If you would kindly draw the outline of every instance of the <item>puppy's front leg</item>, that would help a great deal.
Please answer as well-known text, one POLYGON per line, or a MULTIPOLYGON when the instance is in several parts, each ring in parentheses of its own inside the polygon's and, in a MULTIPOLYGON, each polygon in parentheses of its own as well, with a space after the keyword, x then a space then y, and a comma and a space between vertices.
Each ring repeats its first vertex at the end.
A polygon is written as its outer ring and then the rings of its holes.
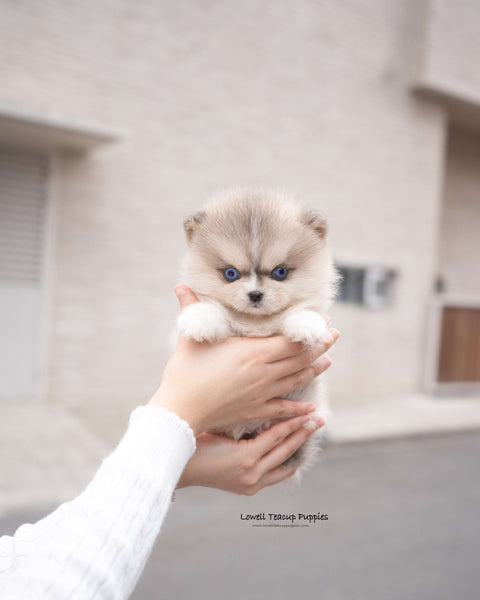
POLYGON ((290 341, 299 341, 311 346, 322 340, 327 331, 327 325, 321 314, 309 309, 301 309, 303 310, 293 311, 285 317, 283 325, 283 333, 290 341))
POLYGON ((181 313, 178 318, 177 324, 180 335, 199 342, 218 342, 224 339, 230 335, 230 329, 226 313, 220 306, 206 302, 197 302, 186 307, 181 313))

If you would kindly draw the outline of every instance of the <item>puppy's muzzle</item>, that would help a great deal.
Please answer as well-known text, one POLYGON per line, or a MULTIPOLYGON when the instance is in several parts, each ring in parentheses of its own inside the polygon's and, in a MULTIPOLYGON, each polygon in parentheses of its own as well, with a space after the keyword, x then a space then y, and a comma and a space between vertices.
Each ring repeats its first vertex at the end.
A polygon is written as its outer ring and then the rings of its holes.
POLYGON ((258 291, 252 291, 248 293, 248 296, 252 303, 258 303, 262 300, 263 296, 263 293, 257 290, 258 291))

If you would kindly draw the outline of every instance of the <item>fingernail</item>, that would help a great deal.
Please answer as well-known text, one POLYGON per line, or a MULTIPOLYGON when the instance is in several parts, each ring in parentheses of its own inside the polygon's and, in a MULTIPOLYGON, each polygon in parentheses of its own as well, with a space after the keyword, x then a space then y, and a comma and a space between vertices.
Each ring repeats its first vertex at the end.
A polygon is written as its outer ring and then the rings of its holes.
POLYGON ((314 412, 316 410, 316 406, 314 404, 310 404, 308 408, 308 412, 314 412))
POLYGON ((340 332, 337 330, 333 328, 329 330, 335 342, 339 337, 340 335, 340 332))
POLYGON ((331 357, 327 356, 323 356, 325 357, 322 357, 321 361, 324 367, 327 368, 332 365, 332 361, 331 357))
POLYGON ((300 423, 302 425, 310 421, 310 417, 309 416, 305 416, 301 418, 300 423))
POLYGON ((323 418, 321 417, 313 417, 313 420, 315 424, 315 428, 317 429, 325 425, 325 422, 323 418))
POLYGON ((306 431, 313 432, 318 428, 316 424, 313 420, 309 419, 309 421, 302 426, 306 429, 308 430, 306 431))

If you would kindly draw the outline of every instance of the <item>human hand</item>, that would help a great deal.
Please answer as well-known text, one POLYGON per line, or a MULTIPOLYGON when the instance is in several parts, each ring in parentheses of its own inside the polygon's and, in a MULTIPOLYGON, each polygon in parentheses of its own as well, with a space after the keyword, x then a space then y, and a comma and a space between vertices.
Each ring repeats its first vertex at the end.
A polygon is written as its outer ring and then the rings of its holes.
POLYGON ((235 441, 226 437, 209 433, 202 433, 197 438, 197 447, 195 453, 187 464, 176 487, 199 486, 210 487, 244 495, 253 495, 265 487, 278 483, 294 474, 298 467, 294 465, 282 465, 298 449, 313 432, 325 423, 321 417, 300 416, 283 421, 273 426, 253 439, 235 441))
MULTIPOLYGON (((332 328, 319 343, 307 349, 301 342, 290 342, 283 336, 264 338, 249 338, 229 337, 225 341, 213 344, 196 342, 180 336, 174 353, 166 366, 160 387, 151 399, 150 404, 163 406, 187 421, 196 435, 209 429, 220 428, 258 418, 291 417, 315 411, 315 406, 310 403, 278 398, 307 383, 331 366, 331 359, 326 357, 314 364, 315 360, 334 344, 339 334, 332 328)), ((185 286, 178 285, 174 288, 182 308, 198 300, 193 291, 185 286)))

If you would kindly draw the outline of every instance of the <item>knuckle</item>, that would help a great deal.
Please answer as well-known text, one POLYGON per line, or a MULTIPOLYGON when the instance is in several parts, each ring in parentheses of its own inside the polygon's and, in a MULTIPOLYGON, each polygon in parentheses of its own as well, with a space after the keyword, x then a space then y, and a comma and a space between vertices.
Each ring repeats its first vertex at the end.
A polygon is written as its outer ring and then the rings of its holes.
POLYGON ((304 384, 306 380, 307 368, 306 368, 301 371, 297 373, 296 381, 297 387, 301 387, 304 384))
POLYGON ((299 446, 297 443, 296 445, 292 445, 288 448, 286 449, 284 454, 284 458, 283 462, 285 462, 291 458, 295 453, 297 450, 299 446))
POLYGON ((287 343, 289 344, 288 350, 292 355, 295 354, 301 353, 305 349, 303 343, 298 341, 299 342, 291 342, 287 343))
POLYGON ((247 352, 245 349, 240 355, 240 361, 241 367, 244 372, 249 372, 248 371, 257 367, 259 362, 259 357, 255 351, 251 351, 247 352))
POLYGON ((258 480, 258 478, 256 474, 251 471, 248 472, 243 474, 241 478, 241 483, 248 488, 251 487, 255 486, 258 480))
POLYGON ((307 382, 313 379, 316 375, 315 369, 313 366, 309 366, 305 371, 305 381, 307 382))
POLYGON ((313 348, 309 348, 305 353, 305 366, 307 366, 311 364, 317 357, 317 350, 314 346, 313 348))
POLYGON ((257 344, 248 343, 253 340, 249 340, 240 346, 238 350, 239 354, 238 355, 241 362, 245 368, 251 368, 252 366, 256 366, 261 362, 263 358, 263 354, 257 344))
POLYGON ((299 430, 298 421, 297 423, 293 422, 288 424, 288 428, 285 431, 285 435, 283 439, 293 433, 299 430))
POLYGON ((265 437, 264 439, 268 438, 268 442, 272 447, 276 445, 284 438, 285 432, 285 426, 282 421, 278 421, 280 422, 275 423, 268 428, 264 433, 265 437))
POLYGON ((249 354, 250 352, 251 361, 256 365, 263 364, 265 360, 265 356, 263 352, 257 347, 250 349, 249 354))
POLYGON ((254 467, 256 465, 256 461, 254 457, 250 456, 244 458, 242 466, 245 473, 246 477, 254 467))
MULTIPOLYGON (((297 427, 295 423, 292 423, 292 419, 288 419, 288 421, 284 421, 278 431, 277 440, 276 439, 277 444, 281 442, 283 440, 294 431, 295 431, 296 427, 297 427)), ((296 404, 295 402, 295 406, 296 408, 296 404)))
POLYGON ((293 380, 295 388, 300 387, 303 383, 303 371, 301 372, 299 372, 294 375, 293 380))

